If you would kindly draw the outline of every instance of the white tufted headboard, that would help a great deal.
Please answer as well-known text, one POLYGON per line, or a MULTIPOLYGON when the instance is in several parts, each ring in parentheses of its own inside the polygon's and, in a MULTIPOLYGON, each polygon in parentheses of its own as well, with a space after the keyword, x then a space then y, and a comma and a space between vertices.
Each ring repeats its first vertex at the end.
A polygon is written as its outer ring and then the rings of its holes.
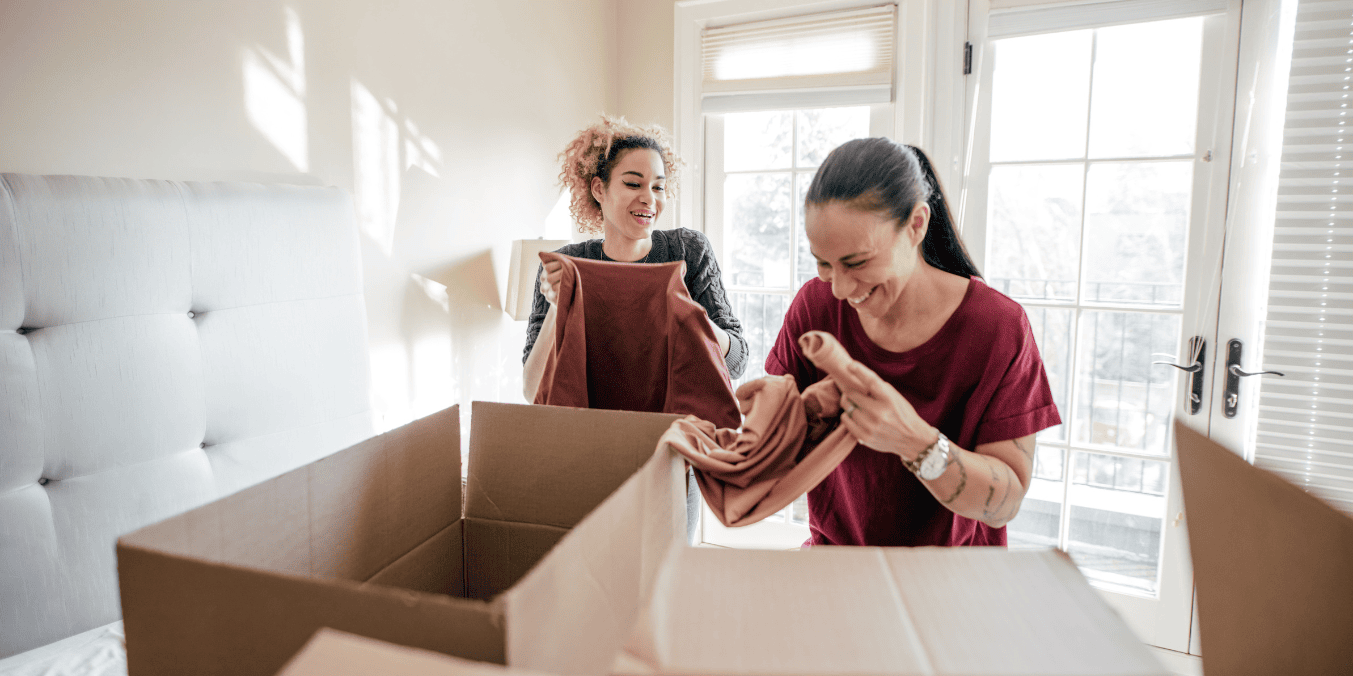
POLYGON ((114 545, 115 537, 310 462, 370 436, 369 379, 361 264, 352 204, 342 189, 4 174, 0 176, 0 659, 120 619, 114 545))

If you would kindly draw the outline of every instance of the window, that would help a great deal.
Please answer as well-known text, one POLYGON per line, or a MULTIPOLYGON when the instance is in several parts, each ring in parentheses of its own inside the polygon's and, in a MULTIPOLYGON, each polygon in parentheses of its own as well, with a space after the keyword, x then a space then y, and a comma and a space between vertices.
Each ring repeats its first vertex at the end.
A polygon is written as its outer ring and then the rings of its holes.
MULTIPOLYGON (((849 140, 870 136, 872 106, 743 112, 706 116, 706 223, 712 234, 735 315, 741 320, 749 347, 748 368, 734 386, 765 376, 764 362, 779 333, 786 310, 800 287, 818 274, 804 234, 804 196, 816 169, 831 149, 849 140)), ((768 524, 741 529, 758 531, 745 535, 706 525, 706 542, 792 548, 807 539, 807 497, 801 497, 781 513, 767 519, 768 524)))
POLYGON ((1092 579, 1154 595, 1165 501, 1170 414, 1175 402, 1175 374, 1151 365, 1153 353, 1174 354, 1179 343, 1193 173, 1203 19, 1187 18, 994 40, 985 258, 987 282, 1023 304, 1035 331, 1064 424, 1040 433, 1033 486, 1009 532, 1012 546, 1063 546, 1092 579))
MULTIPOLYGON (((764 376, 764 362, 778 335, 787 307, 800 286, 817 274, 803 234, 803 197, 815 171, 830 150, 855 137, 892 136, 897 4, 876 1, 832 12, 796 14, 796 5, 812 6, 813 2, 785 2, 769 10, 770 5, 729 0, 708 5, 678 8, 678 136, 703 138, 703 148, 681 139, 683 153, 703 156, 703 181, 696 191, 685 191, 681 208, 698 216, 688 227, 702 227, 714 246, 736 316, 742 321, 749 348, 748 369, 735 385, 764 376), (698 119, 699 125, 682 127, 683 111, 698 119), (693 98, 683 92, 682 81, 695 86, 693 98)), ((806 498, 802 497, 781 513, 749 528, 725 529, 708 513, 703 520, 703 541, 732 547, 795 548, 808 538, 806 498)))

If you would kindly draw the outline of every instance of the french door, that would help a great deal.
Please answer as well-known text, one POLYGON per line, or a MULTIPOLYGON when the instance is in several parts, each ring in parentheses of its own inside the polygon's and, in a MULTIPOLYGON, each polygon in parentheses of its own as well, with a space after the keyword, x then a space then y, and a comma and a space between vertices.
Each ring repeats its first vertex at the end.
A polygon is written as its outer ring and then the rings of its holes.
POLYGON ((1207 433, 1213 409, 1212 388, 1204 386, 1214 370, 1231 161, 1240 24, 1240 2, 1192 3, 1193 11, 1174 10, 1165 16, 1133 17, 1132 3, 1080 4, 1068 12, 991 13, 986 0, 972 0, 969 16, 974 69, 969 84, 969 119, 973 121, 961 218, 965 238, 988 283, 1023 304, 1034 331, 1064 424, 1038 434, 1034 479, 1019 515, 1009 526, 1010 546, 1064 548, 1145 643, 1190 653, 1193 585, 1177 471, 1171 456, 1173 418, 1207 433))

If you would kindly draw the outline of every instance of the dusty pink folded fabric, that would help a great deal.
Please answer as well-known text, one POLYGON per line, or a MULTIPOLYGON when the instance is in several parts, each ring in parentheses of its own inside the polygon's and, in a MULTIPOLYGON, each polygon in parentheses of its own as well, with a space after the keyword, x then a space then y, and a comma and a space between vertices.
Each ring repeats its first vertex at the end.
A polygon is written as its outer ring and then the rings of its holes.
POLYGON ((725 526, 747 526, 783 509, 830 474, 856 446, 858 441, 841 426, 835 424, 840 412, 839 395, 832 380, 860 385, 850 368, 854 361, 833 336, 814 330, 799 338, 805 355, 830 376, 800 394, 792 376, 769 376, 743 384, 735 393, 744 418, 741 430, 717 429, 714 424, 691 415, 674 422, 660 439, 687 458, 696 471, 696 480, 710 509, 725 526))
POLYGON ((555 335, 538 338, 552 342, 534 403, 572 407, 690 414, 723 425, 737 425, 740 418, 723 356, 704 308, 691 299, 684 283, 685 263, 645 264, 596 261, 541 251, 541 262, 559 261, 563 267, 559 289, 555 335))

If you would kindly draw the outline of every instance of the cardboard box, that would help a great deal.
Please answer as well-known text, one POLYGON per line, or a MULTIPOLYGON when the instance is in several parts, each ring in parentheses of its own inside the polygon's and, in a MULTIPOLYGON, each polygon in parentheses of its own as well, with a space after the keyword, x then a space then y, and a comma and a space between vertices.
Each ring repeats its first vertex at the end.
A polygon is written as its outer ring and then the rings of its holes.
POLYGON ((410 648, 330 629, 321 629, 277 676, 542 676, 537 672, 515 669, 499 665, 461 659, 429 651, 410 648))
MULTIPOLYGON (((495 596, 512 586, 588 513, 654 455, 657 439, 676 416, 475 402, 473 411, 469 471, 462 509, 458 406, 445 410, 271 480, 120 538, 117 551, 129 670, 133 674, 275 674, 320 627, 330 627, 407 646, 501 664, 505 657, 505 632, 513 628, 514 616, 495 596)), ((660 551, 684 538, 684 472, 680 463, 664 456, 652 498, 635 517, 661 528, 650 537, 660 551)), ((596 602, 638 610, 639 570, 620 567, 618 581, 589 598, 596 602)), ((554 610, 555 590, 538 584, 517 599, 547 621, 566 610, 554 610)), ((640 541, 616 541, 595 551, 638 565, 640 541)), ((625 638, 593 631, 584 635, 605 644, 591 652, 609 657, 625 638)), ((586 582, 546 570, 542 576, 572 585, 586 582)), ((590 552, 558 557, 556 568, 590 552)), ((643 533, 641 523, 625 526, 627 533, 643 533)))
POLYGON ((1271 472, 1258 468, 1178 421, 1175 425, 1179 466, 1197 594, 1201 644, 1207 674, 1328 674, 1353 672, 1353 519, 1271 472))
POLYGON ((673 416, 475 403, 467 502, 460 512, 456 460, 456 410, 432 416, 280 478, 122 538, 119 559, 131 674, 273 674, 323 626, 407 646, 551 674, 696 674, 749 676, 815 674, 1164 674, 1153 657, 1062 554, 973 548, 943 549, 817 548, 801 553, 690 548, 684 542, 685 461, 665 446, 654 448, 673 416))
POLYGON ((567 674, 648 674, 724 676, 875 675, 966 675, 1067 674, 1164 675, 1168 673, 1064 554, 1053 551, 1012 552, 1002 548, 908 548, 818 547, 798 552, 694 548, 653 536, 664 530, 634 515, 657 516, 652 507, 670 480, 675 453, 665 448, 571 532, 543 562, 502 597, 508 614, 507 663, 516 667, 567 674), (638 613, 609 599, 647 599, 638 613), (616 547, 616 542, 644 542, 638 549, 616 547))

